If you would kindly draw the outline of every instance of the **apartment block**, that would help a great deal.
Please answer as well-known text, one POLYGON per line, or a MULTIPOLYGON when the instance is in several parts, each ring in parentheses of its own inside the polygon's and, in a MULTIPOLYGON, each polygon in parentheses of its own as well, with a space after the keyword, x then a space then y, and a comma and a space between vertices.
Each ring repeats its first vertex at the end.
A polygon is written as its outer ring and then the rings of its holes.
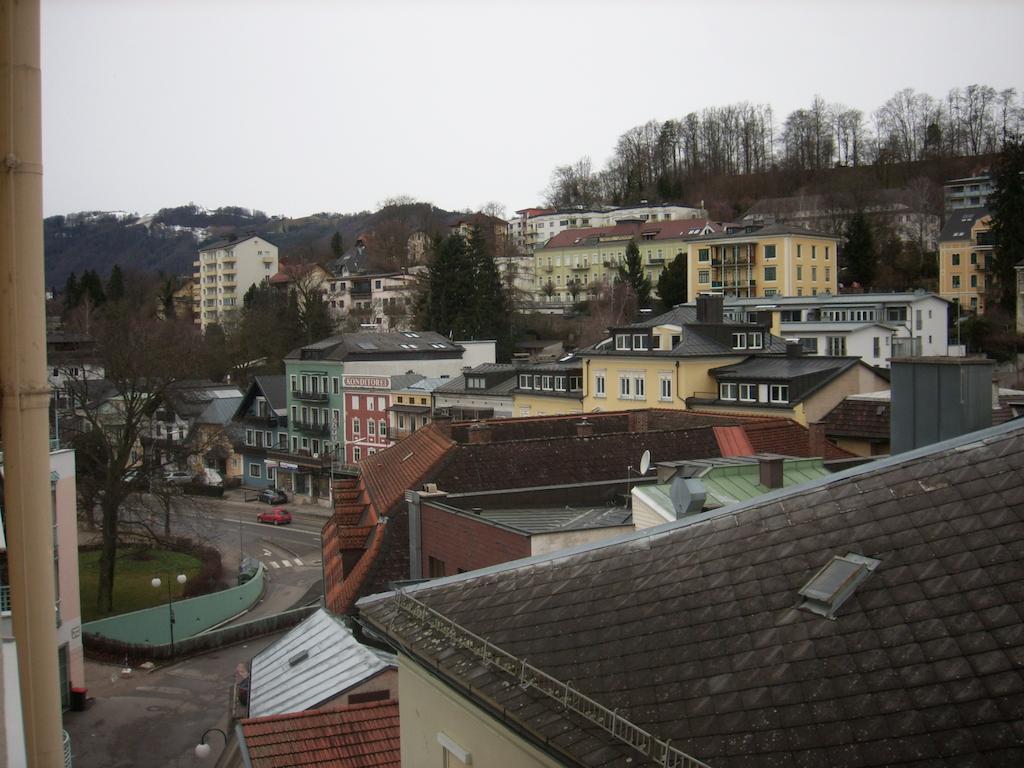
POLYGON ((248 289, 277 274, 279 267, 277 246, 261 236, 250 235, 241 237, 218 240, 200 248, 197 260, 193 262, 195 285, 193 295, 194 320, 205 331, 210 324, 223 322, 232 318, 242 306, 242 298, 248 289))
POLYGON ((939 295, 964 308, 980 313, 985 311, 994 240, 991 231, 991 217, 985 208, 960 209, 951 214, 940 236, 939 255, 939 295))
POLYGON ((983 207, 987 205, 988 197, 994 190, 994 183, 990 175, 985 174, 950 180, 944 184, 944 192, 945 210, 950 213, 966 209, 983 207))

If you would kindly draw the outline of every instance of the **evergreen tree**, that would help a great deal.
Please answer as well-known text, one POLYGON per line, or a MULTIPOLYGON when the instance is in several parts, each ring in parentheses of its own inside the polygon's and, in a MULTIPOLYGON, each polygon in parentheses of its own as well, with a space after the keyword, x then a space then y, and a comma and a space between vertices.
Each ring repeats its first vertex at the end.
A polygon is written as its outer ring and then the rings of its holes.
POLYGON ((841 268, 844 272, 844 284, 849 285, 856 282, 867 289, 873 284, 877 266, 874 239, 870 224, 862 211, 857 211, 848 222, 841 257, 841 268))
POLYGON ((124 298, 125 292, 125 286, 123 273, 119 265, 115 264, 112 269, 108 279, 106 290, 106 296, 109 301, 116 302, 124 298))
POLYGON ((82 291, 77 277, 75 272, 71 272, 66 282, 64 292, 64 302, 65 310, 71 310, 78 306, 81 300, 82 291))
POLYGON ((472 231, 468 245, 474 288, 472 296, 473 312, 471 332, 476 338, 493 338, 496 342, 496 355, 498 360, 508 360, 511 356, 511 324, 507 296, 491 249, 480 228, 476 225, 472 231))
POLYGON ((658 294, 663 307, 667 310, 686 302, 688 298, 687 269, 686 257, 681 251, 659 276, 657 288, 658 294))
POLYGON ((636 297, 638 309, 650 307, 652 282, 643 269, 639 248, 635 240, 631 240, 626 249, 625 256, 625 263, 618 266, 618 281, 629 285, 636 297))
POLYGON ((301 322, 305 337, 305 343, 311 343, 328 337, 334 333, 335 327, 333 319, 329 311, 327 303, 320 291, 313 291, 302 301, 301 322))
POLYGON ((340 232, 335 231, 330 240, 330 247, 332 252, 336 258, 343 255, 344 249, 343 241, 340 232))
POLYGON ((992 231, 995 243, 992 264, 995 283, 993 287, 998 293, 998 301, 1007 312, 1015 312, 1016 295, 1015 284, 1016 280, 1015 265, 1024 262, 1024 144, 1019 139, 1007 142, 999 156, 993 173, 994 189, 987 202, 992 215, 992 231))
POLYGON ((452 338, 470 338, 476 308, 473 275, 473 265, 466 240, 457 233, 434 241, 426 279, 415 302, 415 321, 418 328, 432 330, 452 338))
POLYGON ((97 273, 92 270, 86 270, 83 275, 79 283, 79 287, 83 298, 88 298, 94 307, 100 307, 106 300, 106 296, 100 279, 97 273))

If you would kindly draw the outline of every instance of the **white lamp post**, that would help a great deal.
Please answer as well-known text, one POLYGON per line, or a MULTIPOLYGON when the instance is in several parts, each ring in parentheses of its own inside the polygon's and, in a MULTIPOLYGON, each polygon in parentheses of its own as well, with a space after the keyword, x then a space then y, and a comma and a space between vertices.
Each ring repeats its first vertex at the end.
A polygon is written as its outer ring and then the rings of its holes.
POLYGON ((224 738, 225 748, 227 745, 227 736, 225 732, 218 728, 211 728, 204 732, 199 742, 194 749, 194 753, 197 759, 204 759, 210 756, 213 748, 206 742, 206 738, 210 733, 215 732, 219 733, 224 738))
MULTIPOLYGON (((174 654, 174 630, 175 618, 173 608, 173 600, 171 582, 168 577, 167 581, 169 620, 170 642, 170 655, 173 660, 174 654)), ((162 583, 161 577, 154 577, 151 581, 152 587, 159 589, 162 583)), ((185 574, 178 574, 176 578, 177 584, 184 585, 188 579, 185 574)))

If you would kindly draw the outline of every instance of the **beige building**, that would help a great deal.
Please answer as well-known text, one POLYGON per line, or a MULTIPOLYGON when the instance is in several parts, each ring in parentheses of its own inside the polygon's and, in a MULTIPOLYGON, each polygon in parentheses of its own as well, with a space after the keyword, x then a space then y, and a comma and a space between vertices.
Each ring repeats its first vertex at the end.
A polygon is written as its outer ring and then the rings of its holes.
POLYGON ((963 308, 983 314, 986 307, 986 293, 989 287, 988 275, 993 247, 991 231, 991 217, 985 208, 954 210, 942 231, 939 247, 939 295, 943 298, 957 303, 963 308))
POLYGON ((248 289, 277 274, 279 267, 277 246, 257 234, 229 239, 218 240, 200 248, 197 260, 193 262, 195 286, 193 302, 195 321, 204 331, 212 323, 222 323, 233 318, 242 306, 242 298, 248 289))

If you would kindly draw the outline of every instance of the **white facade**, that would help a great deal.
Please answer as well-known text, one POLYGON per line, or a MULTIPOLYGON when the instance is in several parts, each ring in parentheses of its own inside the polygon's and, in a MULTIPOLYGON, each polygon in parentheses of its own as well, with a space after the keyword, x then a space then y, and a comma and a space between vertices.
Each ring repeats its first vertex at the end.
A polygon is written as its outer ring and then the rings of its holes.
POLYGON ((515 245, 527 255, 533 255, 536 248, 540 248, 551 238, 565 230, 615 225, 620 219, 640 219, 644 221, 664 221, 708 217, 705 209, 675 205, 644 205, 625 207, 604 206, 589 210, 545 211, 531 215, 536 209, 525 209, 509 222, 510 233, 515 245))
POLYGON ((948 337, 948 302, 933 293, 897 293, 819 295, 812 297, 782 297, 743 299, 727 298, 724 312, 726 320, 754 320, 757 312, 769 309, 779 315, 779 336, 800 341, 806 354, 856 356, 871 366, 888 367, 891 357, 918 356, 943 356, 951 354, 948 337))
POLYGON ((339 320, 347 318, 353 309, 360 313, 360 325, 373 326, 385 331, 407 330, 411 319, 410 303, 420 273, 426 268, 417 265, 406 272, 339 276, 330 276, 323 279, 323 295, 332 315, 339 320))
POLYGON ((278 273, 278 247, 261 237, 254 235, 231 242, 219 241, 199 251, 199 258, 192 263, 196 270, 193 275, 196 282, 194 297, 195 320, 204 331, 212 323, 220 323, 232 317, 241 308, 244 295, 249 288, 278 273))

